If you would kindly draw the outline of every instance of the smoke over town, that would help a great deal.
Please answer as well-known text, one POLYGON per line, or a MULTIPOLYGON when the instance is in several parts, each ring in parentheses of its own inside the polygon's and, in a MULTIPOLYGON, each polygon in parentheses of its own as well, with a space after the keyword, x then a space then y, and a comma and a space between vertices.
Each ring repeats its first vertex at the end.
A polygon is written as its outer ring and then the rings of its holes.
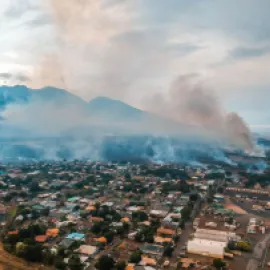
MULTIPOLYGON (((101 138, 98 144, 94 143, 99 149, 105 142, 112 147, 107 153, 120 153, 124 146, 127 151, 137 144, 135 136, 142 136, 148 140, 141 142, 141 152, 132 151, 138 156, 146 156, 158 160, 164 160, 168 157, 173 160, 192 159, 188 152, 201 152, 205 145, 213 144, 213 148, 210 152, 220 159, 224 158, 219 150, 220 146, 232 146, 250 153, 254 151, 253 139, 249 128, 241 116, 226 107, 221 89, 223 84, 212 84, 211 70, 214 63, 210 62, 215 53, 224 55, 224 50, 216 52, 217 45, 205 44, 187 33, 186 29, 174 27, 175 17, 164 28, 152 23, 153 17, 158 9, 146 14, 142 13, 145 3, 141 2, 101 0, 43 0, 41 8, 45 17, 44 23, 49 23, 51 38, 46 50, 35 50, 33 56, 35 65, 31 74, 15 73, 21 76, 16 78, 29 87, 25 94, 27 98, 14 103, 14 97, 8 97, 11 102, 2 110, 1 117, 9 122, 9 126, 20 128, 20 134, 49 138, 62 136, 72 138, 70 145, 84 145, 86 151, 90 138, 95 141, 94 136, 101 138), (102 96, 114 99, 112 100, 94 100, 95 105, 88 101, 102 96), (134 109, 126 108, 127 104, 134 105, 134 109), (54 86, 38 91, 33 91, 47 86, 54 86), (53 89, 53 87, 64 89, 70 93, 63 90, 53 89), (125 105, 117 103, 120 99, 125 105), (129 141, 126 136, 134 137, 129 141), (68 93, 74 94, 67 98, 68 93), (113 137, 107 139, 108 134, 113 137), (113 141, 117 146, 113 147, 113 141)), ((12 78, 9 72, 2 73, 2 78, 7 79, 12 78)), ((10 136, 9 128, 4 133, 6 138, 10 136)), ((85 158, 87 153, 93 152, 92 148, 81 156, 85 158)), ((7 97, 7 91, 3 90, 3 99, 7 97)), ((74 146, 72 152, 77 152, 74 146)))
MULTIPOLYGON (((78 1, 74 0, 56 1, 51 0, 43 3, 53 20, 57 46, 51 55, 43 55, 40 64, 35 71, 33 79, 33 85, 52 85, 59 86, 80 95, 86 91, 89 97, 100 95, 121 99, 132 98, 137 88, 144 88, 146 93, 143 99, 143 107, 166 118, 171 119, 179 123, 201 127, 213 136, 221 137, 236 146, 249 151, 253 148, 251 136, 249 129, 242 118, 235 113, 226 112, 221 101, 215 93, 205 87, 203 79, 197 74, 180 75, 171 77, 171 81, 162 87, 164 91, 160 91, 160 86, 146 82, 149 76, 152 81, 171 65, 159 51, 161 45, 165 46, 161 39, 167 36, 161 29, 160 39, 152 36, 148 37, 147 33, 133 24, 133 20, 138 14, 130 12, 132 4, 125 1, 98 1, 84 0, 78 1), (156 86, 159 91, 152 91, 156 86)), ((173 74, 178 74, 176 69, 173 74)))
POLYGON ((202 80, 195 74, 192 74, 187 76, 179 76, 172 84, 169 91, 165 96, 161 95, 155 95, 152 100, 149 101, 151 107, 150 109, 159 114, 163 114, 167 117, 179 122, 198 126, 217 136, 219 136, 229 141, 233 144, 249 151, 253 150, 253 146, 251 133, 247 125, 239 115, 235 113, 229 113, 225 111, 219 99, 215 95, 215 93, 205 88, 202 80))

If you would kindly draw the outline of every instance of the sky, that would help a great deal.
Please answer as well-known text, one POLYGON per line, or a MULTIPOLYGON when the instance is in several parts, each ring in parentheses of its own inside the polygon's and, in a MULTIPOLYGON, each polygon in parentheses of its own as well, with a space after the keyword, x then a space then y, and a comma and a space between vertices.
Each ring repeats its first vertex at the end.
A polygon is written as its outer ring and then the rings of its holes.
POLYGON ((199 79, 205 90, 214 93, 224 110, 238 112, 253 129, 263 130, 270 128, 270 0, 206 0, 202 1, 192 0, 63 0, 1 0, 0 21, 0 81, 4 84, 25 84, 34 88, 50 85, 64 88, 88 101, 95 96, 106 96, 122 100, 143 109, 155 106, 155 96, 166 98, 174 81, 181 76, 199 79))

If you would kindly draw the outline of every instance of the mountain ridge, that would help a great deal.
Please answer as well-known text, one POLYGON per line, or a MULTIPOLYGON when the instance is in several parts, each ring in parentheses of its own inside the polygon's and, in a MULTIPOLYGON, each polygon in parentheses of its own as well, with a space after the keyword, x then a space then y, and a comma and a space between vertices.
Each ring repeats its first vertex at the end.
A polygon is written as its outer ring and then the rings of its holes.
POLYGON ((99 96, 95 97, 88 102, 76 95, 64 89, 59 88, 50 86, 43 87, 38 89, 29 88, 24 85, 18 85, 10 86, 2 85, 0 88, 0 105, 8 105, 15 102, 23 100, 29 102, 31 98, 36 99, 42 99, 39 101, 53 101, 53 98, 67 98, 70 100, 72 99, 77 102, 79 101, 82 104, 95 107, 96 109, 99 105, 104 109, 109 105, 114 107, 121 106, 122 108, 131 109, 138 112, 143 112, 143 111, 120 100, 107 97, 103 96, 99 96))

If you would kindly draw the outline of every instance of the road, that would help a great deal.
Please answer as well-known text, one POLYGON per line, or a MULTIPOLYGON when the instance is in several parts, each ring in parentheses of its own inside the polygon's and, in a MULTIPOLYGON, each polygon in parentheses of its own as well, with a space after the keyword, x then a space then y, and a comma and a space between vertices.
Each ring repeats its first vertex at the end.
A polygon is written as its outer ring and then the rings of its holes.
POLYGON ((259 269, 260 265, 263 261, 265 252, 268 245, 268 243, 270 239, 270 234, 267 234, 261 241, 256 244, 253 250, 253 253, 248 263, 246 270, 255 270, 259 269))
POLYGON ((176 263, 178 262, 178 257, 182 251, 183 252, 185 251, 182 249, 187 243, 187 242, 189 239, 190 234, 194 232, 193 231, 192 222, 191 221, 187 221, 185 225, 185 229, 183 230, 181 235, 178 241, 176 246, 172 257, 171 262, 176 263))

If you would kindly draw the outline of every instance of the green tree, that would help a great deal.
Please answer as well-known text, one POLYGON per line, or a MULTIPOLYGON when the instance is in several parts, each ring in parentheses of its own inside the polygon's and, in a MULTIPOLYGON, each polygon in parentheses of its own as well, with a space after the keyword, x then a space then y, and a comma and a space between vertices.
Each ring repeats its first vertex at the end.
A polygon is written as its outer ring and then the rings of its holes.
POLYGON ((37 262, 41 262, 42 260, 42 246, 38 244, 32 244, 30 241, 30 243, 25 245, 24 258, 28 261, 37 262))
POLYGON ((237 248, 243 251, 250 251, 252 248, 251 244, 245 241, 241 241, 237 243, 237 248))
POLYGON ((110 270, 114 268, 115 263, 112 257, 106 255, 102 255, 104 256, 101 256, 95 266, 98 270, 110 270))
POLYGON ((70 270, 83 270, 83 264, 82 264, 78 255, 75 254, 73 255, 69 258, 68 265, 69 269, 70 267, 70 270))
POLYGON ((64 270, 66 269, 66 265, 61 257, 56 257, 54 264, 54 266, 55 266, 57 270, 64 270))
POLYGON ((112 242, 114 235, 115 234, 111 231, 108 231, 108 232, 104 234, 104 236, 107 240, 108 243, 112 242))
POLYGON ((125 270, 125 269, 127 265, 125 261, 119 261, 118 263, 117 261, 116 268, 118 270, 125 270))
POLYGON ((31 192, 37 192, 41 190, 41 189, 38 182, 37 181, 33 181, 30 186, 29 189, 31 192))
POLYGON ((97 234, 101 232, 101 230, 102 226, 100 225, 102 225, 101 222, 99 223, 95 223, 91 228, 91 232, 95 234, 97 234))
POLYGON ((138 212, 133 212, 132 215, 132 219, 136 221, 141 222, 148 220, 148 216, 145 212, 141 211, 136 211, 138 212))
POLYGON ((215 258, 213 261, 213 266, 217 269, 221 269, 226 266, 226 263, 220 259, 219 258, 215 258))
POLYGON ((174 248, 170 245, 169 245, 165 247, 163 255, 167 257, 171 257, 174 250, 174 248))
POLYGON ((198 195, 196 194, 191 194, 190 196, 190 200, 194 202, 195 201, 198 199, 198 195))
POLYGON ((130 256, 129 261, 132 263, 136 264, 140 262, 141 260, 141 252, 139 251, 134 251, 130 256))
POLYGON ((26 248, 26 245, 22 242, 17 242, 16 247, 16 248, 15 252, 16 256, 20 257, 24 257, 26 248))
POLYGON ((181 216, 184 221, 187 221, 190 217, 191 211, 191 207, 190 205, 186 205, 181 211, 181 216))

